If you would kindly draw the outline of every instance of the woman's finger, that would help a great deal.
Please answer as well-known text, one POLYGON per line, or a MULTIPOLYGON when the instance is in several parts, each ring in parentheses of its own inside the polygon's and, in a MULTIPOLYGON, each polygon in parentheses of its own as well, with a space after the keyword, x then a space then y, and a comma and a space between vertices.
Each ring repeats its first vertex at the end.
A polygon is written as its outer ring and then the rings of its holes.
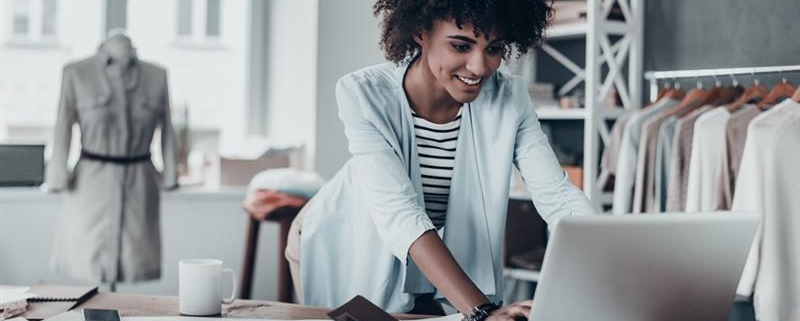
POLYGON ((533 306, 533 300, 525 300, 527 301, 522 301, 516 302, 512 305, 519 305, 524 306, 530 308, 533 306))
POLYGON ((516 317, 528 317, 530 314, 531 308, 527 306, 519 305, 512 305, 514 306, 510 306, 506 312, 509 316, 516 317))

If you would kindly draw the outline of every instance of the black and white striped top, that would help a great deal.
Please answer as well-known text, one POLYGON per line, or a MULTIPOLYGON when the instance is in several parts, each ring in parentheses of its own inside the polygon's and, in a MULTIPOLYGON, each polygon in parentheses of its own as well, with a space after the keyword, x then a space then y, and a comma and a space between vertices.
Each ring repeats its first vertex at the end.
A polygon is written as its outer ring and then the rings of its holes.
POLYGON ((412 111, 421 175, 426 211, 435 227, 439 230, 444 226, 453 169, 455 162, 456 147, 461 120, 461 108, 453 121, 443 124, 431 123, 412 111))

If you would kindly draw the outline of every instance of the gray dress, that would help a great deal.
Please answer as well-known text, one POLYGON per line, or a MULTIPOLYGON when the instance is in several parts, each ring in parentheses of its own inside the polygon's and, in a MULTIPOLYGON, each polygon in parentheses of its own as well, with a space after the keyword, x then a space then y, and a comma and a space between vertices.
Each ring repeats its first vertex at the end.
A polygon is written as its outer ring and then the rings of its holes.
POLYGON ((102 47, 95 56, 69 64, 63 70, 61 95, 59 103, 52 158, 47 167, 46 181, 50 190, 63 191, 63 207, 51 257, 51 267, 56 273, 94 282, 128 282, 158 279, 161 273, 160 208, 160 177, 148 155, 156 128, 161 127, 161 144, 164 167, 163 184, 169 188, 177 186, 175 150, 175 138, 171 127, 166 69, 134 58, 125 68, 111 63, 110 57, 102 47), (81 134, 82 151, 108 158, 104 160, 82 156, 73 169, 69 169, 67 164, 73 124, 78 124, 81 134), (141 160, 125 164, 107 159, 129 159, 137 157, 141 160))

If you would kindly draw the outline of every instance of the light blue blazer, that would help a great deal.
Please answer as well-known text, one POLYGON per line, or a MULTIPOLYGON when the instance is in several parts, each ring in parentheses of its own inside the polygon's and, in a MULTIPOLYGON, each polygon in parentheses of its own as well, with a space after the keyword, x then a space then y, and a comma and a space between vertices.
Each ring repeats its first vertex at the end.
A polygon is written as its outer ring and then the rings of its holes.
MULTIPOLYGON (((408 62, 399 64, 387 63, 365 68, 342 77, 336 85, 337 103, 352 157, 307 205, 302 227, 300 253, 302 289, 305 304, 328 307, 338 306, 360 294, 389 312, 406 312, 412 309, 416 294, 437 292, 410 258, 408 252, 411 244, 425 232, 434 228, 425 210, 411 110, 402 85, 408 62)), ((514 76, 497 71, 485 84, 476 100, 464 106, 458 140, 443 240, 459 264, 483 293, 494 301, 502 295, 502 250, 512 165, 519 169, 539 213, 550 226, 565 216, 594 214, 593 209, 583 193, 570 182, 557 161, 537 118, 524 81, 514 76)))

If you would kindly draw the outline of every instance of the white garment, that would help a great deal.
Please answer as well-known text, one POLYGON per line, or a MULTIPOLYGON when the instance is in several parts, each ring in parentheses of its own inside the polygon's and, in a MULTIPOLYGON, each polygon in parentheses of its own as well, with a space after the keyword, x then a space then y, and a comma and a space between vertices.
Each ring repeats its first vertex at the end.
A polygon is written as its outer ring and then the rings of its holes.
POLYGON ((714 211, 714 204, 716 184, 716 175, 725 142, 725 125, 732 114, 724 107, 718 107, 705 113, 698 118, 695 124, 688 178, 686 206, 686 212, 714 211))
POLYGON ((742 295, 754 294, 754 307, 757 321, 800 320, 800 239, 796 236, 800 231, 800 186, 800 169, 797 165, 800 158, 800 104, 790 100, 786 100, 767 111, 757 116, 749 125, 732 207, 733 211, 754 211, 762 216, 761 224, 752 246, 737 292, 742 295))
POLYGON ((621 142, 616 172, 612 214, 623 214, 630 213, 632 208, 633 190, 639 144, 642 128, 644 121, 662 111, 675 106, 680 102, 670 99, 662 99, 649 107, 635 112, 626 123, 621 142))

